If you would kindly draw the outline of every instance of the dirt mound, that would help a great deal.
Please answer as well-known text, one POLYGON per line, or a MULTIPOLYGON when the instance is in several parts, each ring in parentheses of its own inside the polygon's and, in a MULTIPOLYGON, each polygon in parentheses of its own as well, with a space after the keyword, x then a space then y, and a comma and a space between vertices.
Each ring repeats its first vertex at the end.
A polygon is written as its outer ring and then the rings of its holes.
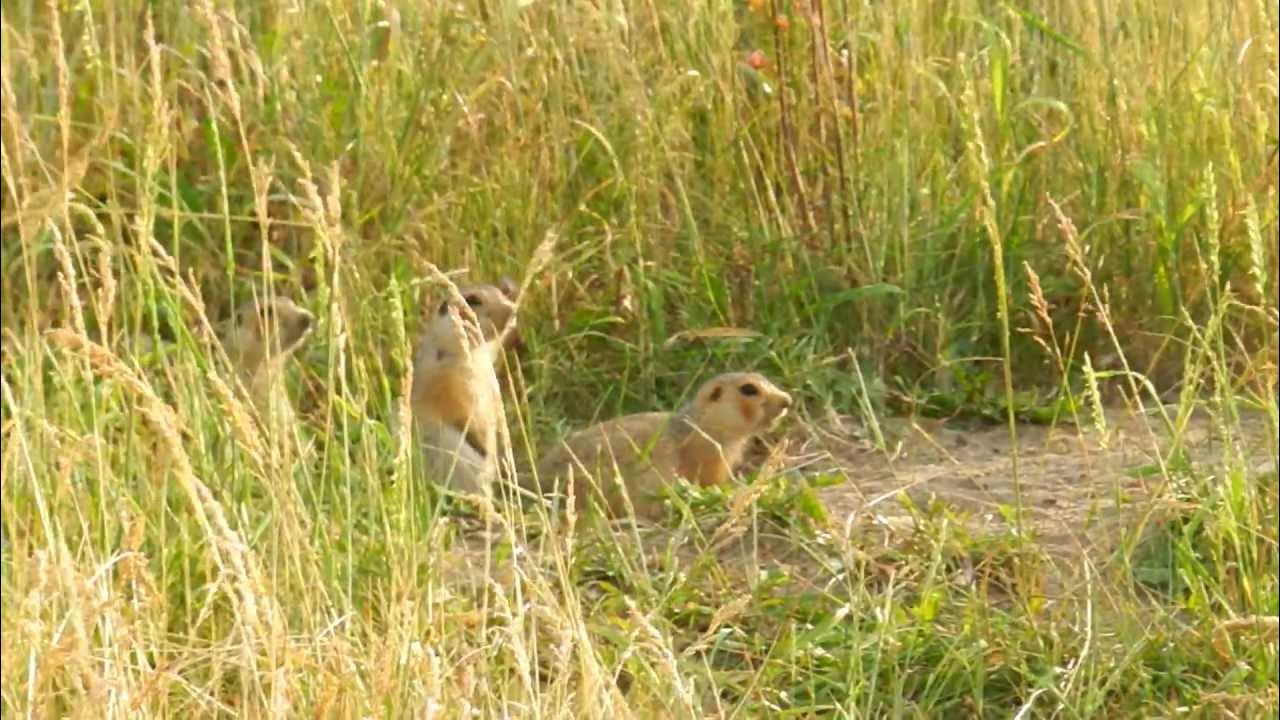
MULTIPOLYGON (((966 426, 962 423, 897 421, 885 428, 887 451, 875 450, 862 429, 853 429, 846 417, 795 428, 788 438, 796 466, 806 472, 843 472, 850 481, 818 492, 830 513, 846 520, 870 514, 890 523, 909 516, 898 497, 904 493, 918 508, 935 499, 961 511, 980 526, 1010 525, 1020 492, 1023 522, 1050 554, 1084 550, 1091 552, 1111 547, 1116 539, 1116 524, 1131 523, 1153 506, 1151 501, 1166 497, 1166 476, 1176 476, 1175 435, 1193 467, 1201 469, 1220 467, 1225 453, 1238 452, 1250 472, 1266 472, 1275 467, 1274 437, 1268 443, 1268 421, 1260 414, 1242 420, 1243 437, 1226 438, 1207 413, 1195 413, 1185 419, 1179 432, 1172 432, 1157 411, 1143 414, 1112 407, 1102 428, 1070 425, 1047 426, 1022 424, 1016 427, 1017 484, 1014 447, 1008 426, 966 426)), ((1169 419, 1177 424, 1175 409, 1169 408, 1169 419)))

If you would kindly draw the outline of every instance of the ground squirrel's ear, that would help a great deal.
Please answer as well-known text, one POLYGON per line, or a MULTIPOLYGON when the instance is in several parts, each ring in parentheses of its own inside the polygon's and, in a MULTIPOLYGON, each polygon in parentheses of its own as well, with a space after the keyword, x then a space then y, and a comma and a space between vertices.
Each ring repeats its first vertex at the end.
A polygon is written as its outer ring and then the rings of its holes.
POLYGON ((518 292, 518 286, 512 278, 504 275, 497 283, 498 289, 510 300, 515 300, 518 292))
POLYGON ((722 389, 720 386, 716 386, 712 391, 709 397, 709 401, 714 402, 719 400, 722 394, 722 389))

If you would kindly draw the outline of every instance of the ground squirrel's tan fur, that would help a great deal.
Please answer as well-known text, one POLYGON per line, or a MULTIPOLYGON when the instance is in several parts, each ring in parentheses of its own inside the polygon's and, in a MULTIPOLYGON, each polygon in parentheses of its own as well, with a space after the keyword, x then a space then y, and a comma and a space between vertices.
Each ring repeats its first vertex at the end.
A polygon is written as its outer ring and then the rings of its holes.
POLYGON ((572 471, 576 504, 581 510, 589 494, 596 500, 602 492, 609 511, 621 517, 627 513, 624 489, 639 517, 656 518, 662 513, 661 487, 678 476, 707 487, 729 479, 753 435, 772 428, 790 408, 791 396, 757 373, 725 373, 703 383, 690 403, 678 412, 650 412, 619 417, 574 433, 557 443, 538 464, 538 484, 547 493, 559 484, 562 492, 572 471))
POLYGON ((303 343, 313 328, 315 316, 286 297, 248 300, 239 307, 225 336, 223 344, 228 356, 250 394, 251 399, 268 424, 276 423, 281 428, 292 428, 295 417, 283 385, 283 370, 288 359, 303 343))
POLYGON ((458 288, 465 308, 453 296, 434 307, 415 348, 410 404, 414 425, 420 439, 428 471, 434 479, 451 488, 474 493, 487 493, 497 473, 497 430, 504 411, 495 365, 504 347, 516 342, 514 288, 505 282, 501 286, 478 284, 458 288))

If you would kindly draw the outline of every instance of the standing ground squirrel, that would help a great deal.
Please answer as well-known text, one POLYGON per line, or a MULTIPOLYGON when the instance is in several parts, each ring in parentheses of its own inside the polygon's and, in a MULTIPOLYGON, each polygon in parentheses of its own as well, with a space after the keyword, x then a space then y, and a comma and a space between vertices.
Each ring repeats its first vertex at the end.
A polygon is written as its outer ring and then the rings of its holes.
POLYGON ((313 328, 315 316, 286 297, 248 300, 237 310, 223 343, 228 356, 246 387, 254 404, 268 424, 277 423, 280 428, 293 428, 294 414, 283 385, 283 370, 288 359, 302 344, 313 328))
POLYGON ((584 509, 587 493, 597 497, 602 491, 609 510, 618 517, 627 514, 623 486, 638 516, 653 519, 662 513, 661 489, 678 475, 705 487, 725 481, 741 460, 748 443, 755 434, 772 428, 787 412, 793 399, 760 374, 739 372, 722 374, 701 385, 691 402, 677 412, 649 412, 618 417, 572 434, 555 445, 538 465, 538 485, 547 493, 559 484, 563 493, 572 469, 577 508, 584 509), (594 489, 588 477, 598 480, 599 490, 594 489))
POLYGON ((503 349, 516 338, 514 290, 504 282, 501 286, 478 284, 458 288, 465 308, 453 297, 443 300, 428 319, 415 349, 410 404, 415 428, 419 436, 429 474, 447 487, 473 493, 487 493, 497 471, 497 430, 504 411, 495 365, 503 349))

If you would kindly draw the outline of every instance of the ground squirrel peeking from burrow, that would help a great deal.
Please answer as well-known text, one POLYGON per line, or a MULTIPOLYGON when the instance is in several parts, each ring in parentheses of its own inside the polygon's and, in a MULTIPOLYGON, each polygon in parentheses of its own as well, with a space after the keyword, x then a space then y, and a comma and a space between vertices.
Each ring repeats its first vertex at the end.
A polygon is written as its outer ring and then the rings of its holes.
POLYGON ((702 384, 691 401, 677 412, 647 412, 619 417, 576 432, 557 442, 538 465, 537 485, 545 493, 557 488, 567 495, 566 482, 573 476, 575 503, 578 509, 585 509, 588 496, 595 502, 603 498, 608 511, 618 517, 627 516, 626 493, 638 517, 657 520, 662 514, 662 487, 678 476, 705 487, 726 481, 741 461, 748 444, 755 435, 773 428, 791 407, 792 397, 758 373, 736 372, 719 375, 702 384))
POLYGON ((504 347, 511 347, 520 341, 515 325, 517 307, 514 284, 505 280, 497 285, 475 284, 464 286, 432 308, 414 350, 410 407, 414 426, 430 478, 449 488, 471 493, 487 494, 498 471, 497 430, 505 412, 495 367, 504 347))
POLYGON ((288 360, 304 342, 314 327, 314 315, 287 297, 280 296, 272 298, 257 298, 244 302, 237 310, 222 342, 228 357, 248 391, 255 406, 268 424, 277 423, 283 428, 291 428, 296 423, 293 410, 284 387, 283 371, 288 360))

